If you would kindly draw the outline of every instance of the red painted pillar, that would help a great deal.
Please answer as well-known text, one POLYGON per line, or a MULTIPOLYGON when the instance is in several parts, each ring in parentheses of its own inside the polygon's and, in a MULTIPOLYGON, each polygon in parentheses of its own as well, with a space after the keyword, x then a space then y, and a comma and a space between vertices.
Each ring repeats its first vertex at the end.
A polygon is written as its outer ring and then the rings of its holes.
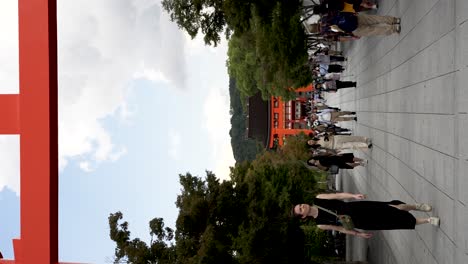
POLYGON ((20 238, 13 240, 15 260, 0 260, 0 264, 58 264, 58 95, 57 72, 57 41, 56 0, 18 0, 19 20, 19 41, 20 93, 16 95, 0 95, 0 134, 20 134, 21 216, 21 231, 20 238))
POLYGON ((19 114, 19 96, 16 94, 7 94, 3 95, 0 95, 0 134, 19 134, 20 127, 19 114))
POLYGON ((58 262, 58 157, 57 70, 57 43, 56 0, 19 0, 19 55, 20 77, 20 150, 21 190, 21 237, 19 242, 21 263, 30 264, 54 264, 58 262))

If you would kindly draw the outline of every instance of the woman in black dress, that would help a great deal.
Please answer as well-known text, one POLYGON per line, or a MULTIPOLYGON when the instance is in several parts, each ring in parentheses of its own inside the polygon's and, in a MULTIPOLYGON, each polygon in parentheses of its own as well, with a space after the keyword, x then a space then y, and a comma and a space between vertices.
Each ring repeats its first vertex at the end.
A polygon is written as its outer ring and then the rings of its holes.
POLYGON ((343 199, 352 199, 361 200, 367 198, 362 194, 340 193, 334 194, 321 194, 317 195, 314 201, 314 205, 304 204, 295 205, 293 209, 293 215, 298 217, 307 218, 314 218, 318 228, 325 230, 333 230, 348 234, 370 239, 373 233, 362 232, 355 230, 348 230, 340 226, 336 216, 322 210, 315 206, 316 205, 334 212, 338 215, 350 215, 356 229, 364 230, 384 230, 407 229, 414 229, 416 225, 429 223, 439 227, 440 221, 439 217, 420 218, 415 218, 409 211, 414 210, 428 212, 432 211, 432 207, 427 204, 406 204, 400 201, 396 200, 389 202, 365 201, 344 202, 343 199))
POLYGON ((331 166, 334 165, 338 166, 341 169, 352 169, 357 166, 362 165, 360 166, 365 166, 367 162, 365 160, 355 157, 354 157, 353 153, 346 153, 342 154, 326 156, 319 156, 313 157, 306 162, 310 166, 316 167, 324 171, 328 171, 331 166))

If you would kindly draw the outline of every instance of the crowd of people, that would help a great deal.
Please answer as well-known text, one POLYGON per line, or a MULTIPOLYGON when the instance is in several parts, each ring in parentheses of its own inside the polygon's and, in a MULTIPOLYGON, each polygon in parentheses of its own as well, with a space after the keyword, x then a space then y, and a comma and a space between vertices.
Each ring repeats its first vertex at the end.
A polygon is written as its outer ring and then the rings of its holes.
POLYGON ((358 149, 367 149, 372 147, 371 139, 360 136, 353 136, 351 129, 339 127, 337 122, 353 121, 357 121, 356 112, 350 111, 343 111, 339 108, 328 106, 324 97, 324 93, 335 92, 340 88, 356 87, 356 82, 348 81, 344 82, 339 80, 344 67, 337 64, 329 64, 331 61, 342 62, 348 61, 345 57, 320 54, 315 56, 320 63, 317 70, 313 70, 314 80, 314 90, 313 97, 308 100, 304 103, 305 111, 308 115, 304 118, 308 125, 314 132, 309 135, 310 139, 306 142, 311 150, 312 156, 307 162, 309 166, 317 168, 324 171, 331 171, 330 169, 334 167, 338 169, 351 169, 357 166, 366 166, 367 161, 354 156, 350 151, 358 149), (332 65, 341 67, 326 67, 332 65), (328 71, 333 68, 333 72, 328 71))
POLYGON ((396 17, 390 16, 371 15, 362 11, 377 9, 377 5, 366 0, 323 0, 313 8, 313 13, 320 16, 320 20, 316 23, 309 24, 308 29, 310 33, 316 33, 328 39, 336 41, 345 41, 357 39, 367 36, 399 34, 401 30, 401 19, 396 17))
MULTIPOLYGON (((312 156, 307 160, 307 166, 324 171, 334 173, 339 169, 352 169, 359 166, 367 166, 367 160, 353 156, 353 150, 363 150, 372 148, 372 143, 370 138, 352 135, 352 130, 338 126, 338 122, 357 121, 356 111, 343 111, 339 108, 328 106, 324 97, 324 93, 336 92, 340 89, 357 87, 357 83, 349 80, 342 81, 342 73, 345 69, 344 65, 348 60, 339 52, 326 48, 317 50, 311 55, 310 62, 314 83, 314 94, 304 105, 307 115, 305 120, 314 132, 310 134, 307 144, 312 156)), ((365 238, 371 238, 373 234, 365 231, 370 230, 414 229, 416 225, 429 224, 436 226, 440 226, 440 219, 436 217, 415 218, 409 211, 432 212, 432 206, 423 203, 413 204, 406 204, 398 200, 388 202, 370 201, 361 201, 367 197, 362 194, 340 193, 334 194, 320 194, 316 196, 313 204, 298 204, 294 206, 291 212, 293 216, 305 219, 313 218, 320 229, 336 231, 365 238), (347 202, 342 201, 347 199, 360 201, 347 202), (348 223, 352 222, 351 228, 348 223)), ((401 19, 396 17, 365 14, 360 12, 378 8, 377 4, 364 0, 322 0, 320 4, 314 7, 314 13, 322 16, 317 23, 309 25, 309 31, 318 33, 328 39, 339 41, 353 40, 365 36, 398 34, 401 30, 401 19)))

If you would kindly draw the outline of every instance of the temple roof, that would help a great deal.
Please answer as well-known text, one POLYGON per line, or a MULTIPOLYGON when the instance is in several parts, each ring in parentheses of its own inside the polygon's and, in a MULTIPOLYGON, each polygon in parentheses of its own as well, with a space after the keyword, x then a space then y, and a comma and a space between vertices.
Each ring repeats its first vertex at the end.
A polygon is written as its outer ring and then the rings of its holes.
POLYGON ((268 147, 270 134, 270 101, 264 101, 260 93, 257 93, 256 95, 249 98, 248 103, 247 130, 247 137, 262 142, 263 146, 268 147))

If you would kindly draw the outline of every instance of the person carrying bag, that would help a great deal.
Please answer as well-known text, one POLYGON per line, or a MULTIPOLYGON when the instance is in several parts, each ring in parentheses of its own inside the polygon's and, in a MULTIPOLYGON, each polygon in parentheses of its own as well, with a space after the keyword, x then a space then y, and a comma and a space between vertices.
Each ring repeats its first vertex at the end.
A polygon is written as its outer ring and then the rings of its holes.
POLYGON ((342 225, 346 230, 354 230, 354 224, 352 220, 351 216, 347 215, 339 215, 327 209, 322 207, 315 204, 315 206, 321 210, 322 210, 337 217, 337 218, 342 225))

